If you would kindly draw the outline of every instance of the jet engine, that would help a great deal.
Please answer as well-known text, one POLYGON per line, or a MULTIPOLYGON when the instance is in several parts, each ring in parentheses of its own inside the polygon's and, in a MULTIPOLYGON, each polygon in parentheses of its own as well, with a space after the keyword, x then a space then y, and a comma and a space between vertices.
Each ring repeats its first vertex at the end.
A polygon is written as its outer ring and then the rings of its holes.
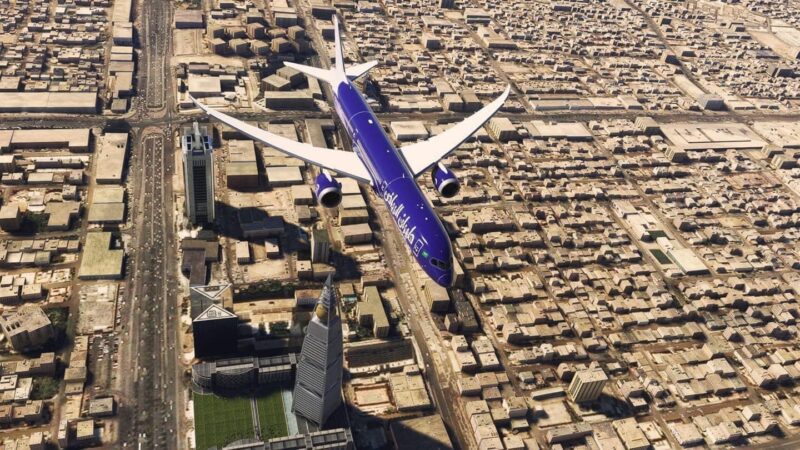
POLYGON ((460 183, 457 177, 442 164, 438 163, 432 170, 432 179, 435 187, 441 196, 447 198, 455 197, 460 190, 460 183))
POLYGON ((318 203, 323 206, 329 208, 333 208, 338 206, 342 199, 341 184, 329 174, 325 172, 321 172, 316 178, 315 183, 315 192, 318 203))

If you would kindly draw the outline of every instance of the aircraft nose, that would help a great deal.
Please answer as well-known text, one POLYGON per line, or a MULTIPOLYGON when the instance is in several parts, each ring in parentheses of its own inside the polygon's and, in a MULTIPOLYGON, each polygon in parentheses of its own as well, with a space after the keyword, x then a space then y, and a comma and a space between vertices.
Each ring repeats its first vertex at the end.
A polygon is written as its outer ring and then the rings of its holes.
POLYGON ((452 271, 448 271, 440 276, 436 281, 440 286, 447 288, 451 287, 453 279, 453 276, 452 271))

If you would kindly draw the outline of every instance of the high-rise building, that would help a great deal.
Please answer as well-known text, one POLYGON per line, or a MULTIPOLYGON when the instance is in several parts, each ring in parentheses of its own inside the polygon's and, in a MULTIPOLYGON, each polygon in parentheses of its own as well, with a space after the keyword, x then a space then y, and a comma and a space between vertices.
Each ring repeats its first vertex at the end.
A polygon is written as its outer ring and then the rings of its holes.
POLYGON ((214 169, 212 153, 212 142, 207 127, 202 127, 195 121, 191 126, 183 127, 181 140, 183 155, 183 163, 186 198, 186 214, 192 224, 213 222, 215 218, 214 189, 214 169))
POLYGON ((199 358, 229 354, 236 351, 238 318, 236 315, 216 304, 211 304, 205 311, 193 319, 192 324, 192 328, 194 339, 195 355, 199 358))
POLYGON ((337 299, 332 283, 332 277, 329 275, 306 331, 298 364, 294 394, 294 412, 320 426, 324 425, 328 418, 342 403, 341 390, 343 366, 343 344, 341 320, 337 311, 337 299))
POLYGON ((601 367, 595 367, 577 372, 574 376, 568 388, 568 392, 573 401, 577 403, 590 402, 599 398, 608 379, 604 371, 601 367))
POLYGON ((327 231, 324 229, 313 229, 311 237, 311 259, 313 263, 328 263, 330 256, 330 240, 327 231))
POLYGON ((224 296, 229 294, 229 284, 218 284, 214 285, 190 286, 190 316, 192 320, 208 309, 211 304, 222 305, 224 296))

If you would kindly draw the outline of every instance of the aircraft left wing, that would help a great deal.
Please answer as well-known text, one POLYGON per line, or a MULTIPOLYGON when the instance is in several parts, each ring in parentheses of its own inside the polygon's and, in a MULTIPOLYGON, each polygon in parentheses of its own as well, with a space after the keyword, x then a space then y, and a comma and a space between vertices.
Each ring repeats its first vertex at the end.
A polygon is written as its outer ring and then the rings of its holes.
POLYGON ((283 153, 319 167, 333 171, 365 183, 371 183, 372 179, 366 167, 355 153, 316 147, 311 145, 299 142, 286 138, 251 125, 202 104, 191 96, 188 97, 202 110, 210 116, 230 126, 251 138, 273 147, 283 153))
POLYGON ((437 135, 427 140, 408 145, 399 149, 415 177, 421 174, 445 157, 470 137, 500 109, 510 93, 510 84, 503 93, 496 99, 471 116, 456 125, 437 135))

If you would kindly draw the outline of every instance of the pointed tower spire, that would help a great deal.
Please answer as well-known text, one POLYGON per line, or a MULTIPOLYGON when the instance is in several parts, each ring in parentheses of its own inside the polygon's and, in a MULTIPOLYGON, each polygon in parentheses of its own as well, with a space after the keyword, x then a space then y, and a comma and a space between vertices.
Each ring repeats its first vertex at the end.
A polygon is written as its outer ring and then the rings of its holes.
POLYGON ((337 299, 331 275, 326 281, 306 331, 298 364, 295 383, 294 398, 294 412, 321 426, 342 402, 341 389, 343 365, 342 354, 343 342, 341 321, 336 308, 337 299))
POLYGON ((331 317, 338 317, 336 306, 337 300, 335 291, 332 284, 332 275, 329 275, 323 287, 322 292, 315 308, 315 316, 323 325, 328 325, 331 317))

